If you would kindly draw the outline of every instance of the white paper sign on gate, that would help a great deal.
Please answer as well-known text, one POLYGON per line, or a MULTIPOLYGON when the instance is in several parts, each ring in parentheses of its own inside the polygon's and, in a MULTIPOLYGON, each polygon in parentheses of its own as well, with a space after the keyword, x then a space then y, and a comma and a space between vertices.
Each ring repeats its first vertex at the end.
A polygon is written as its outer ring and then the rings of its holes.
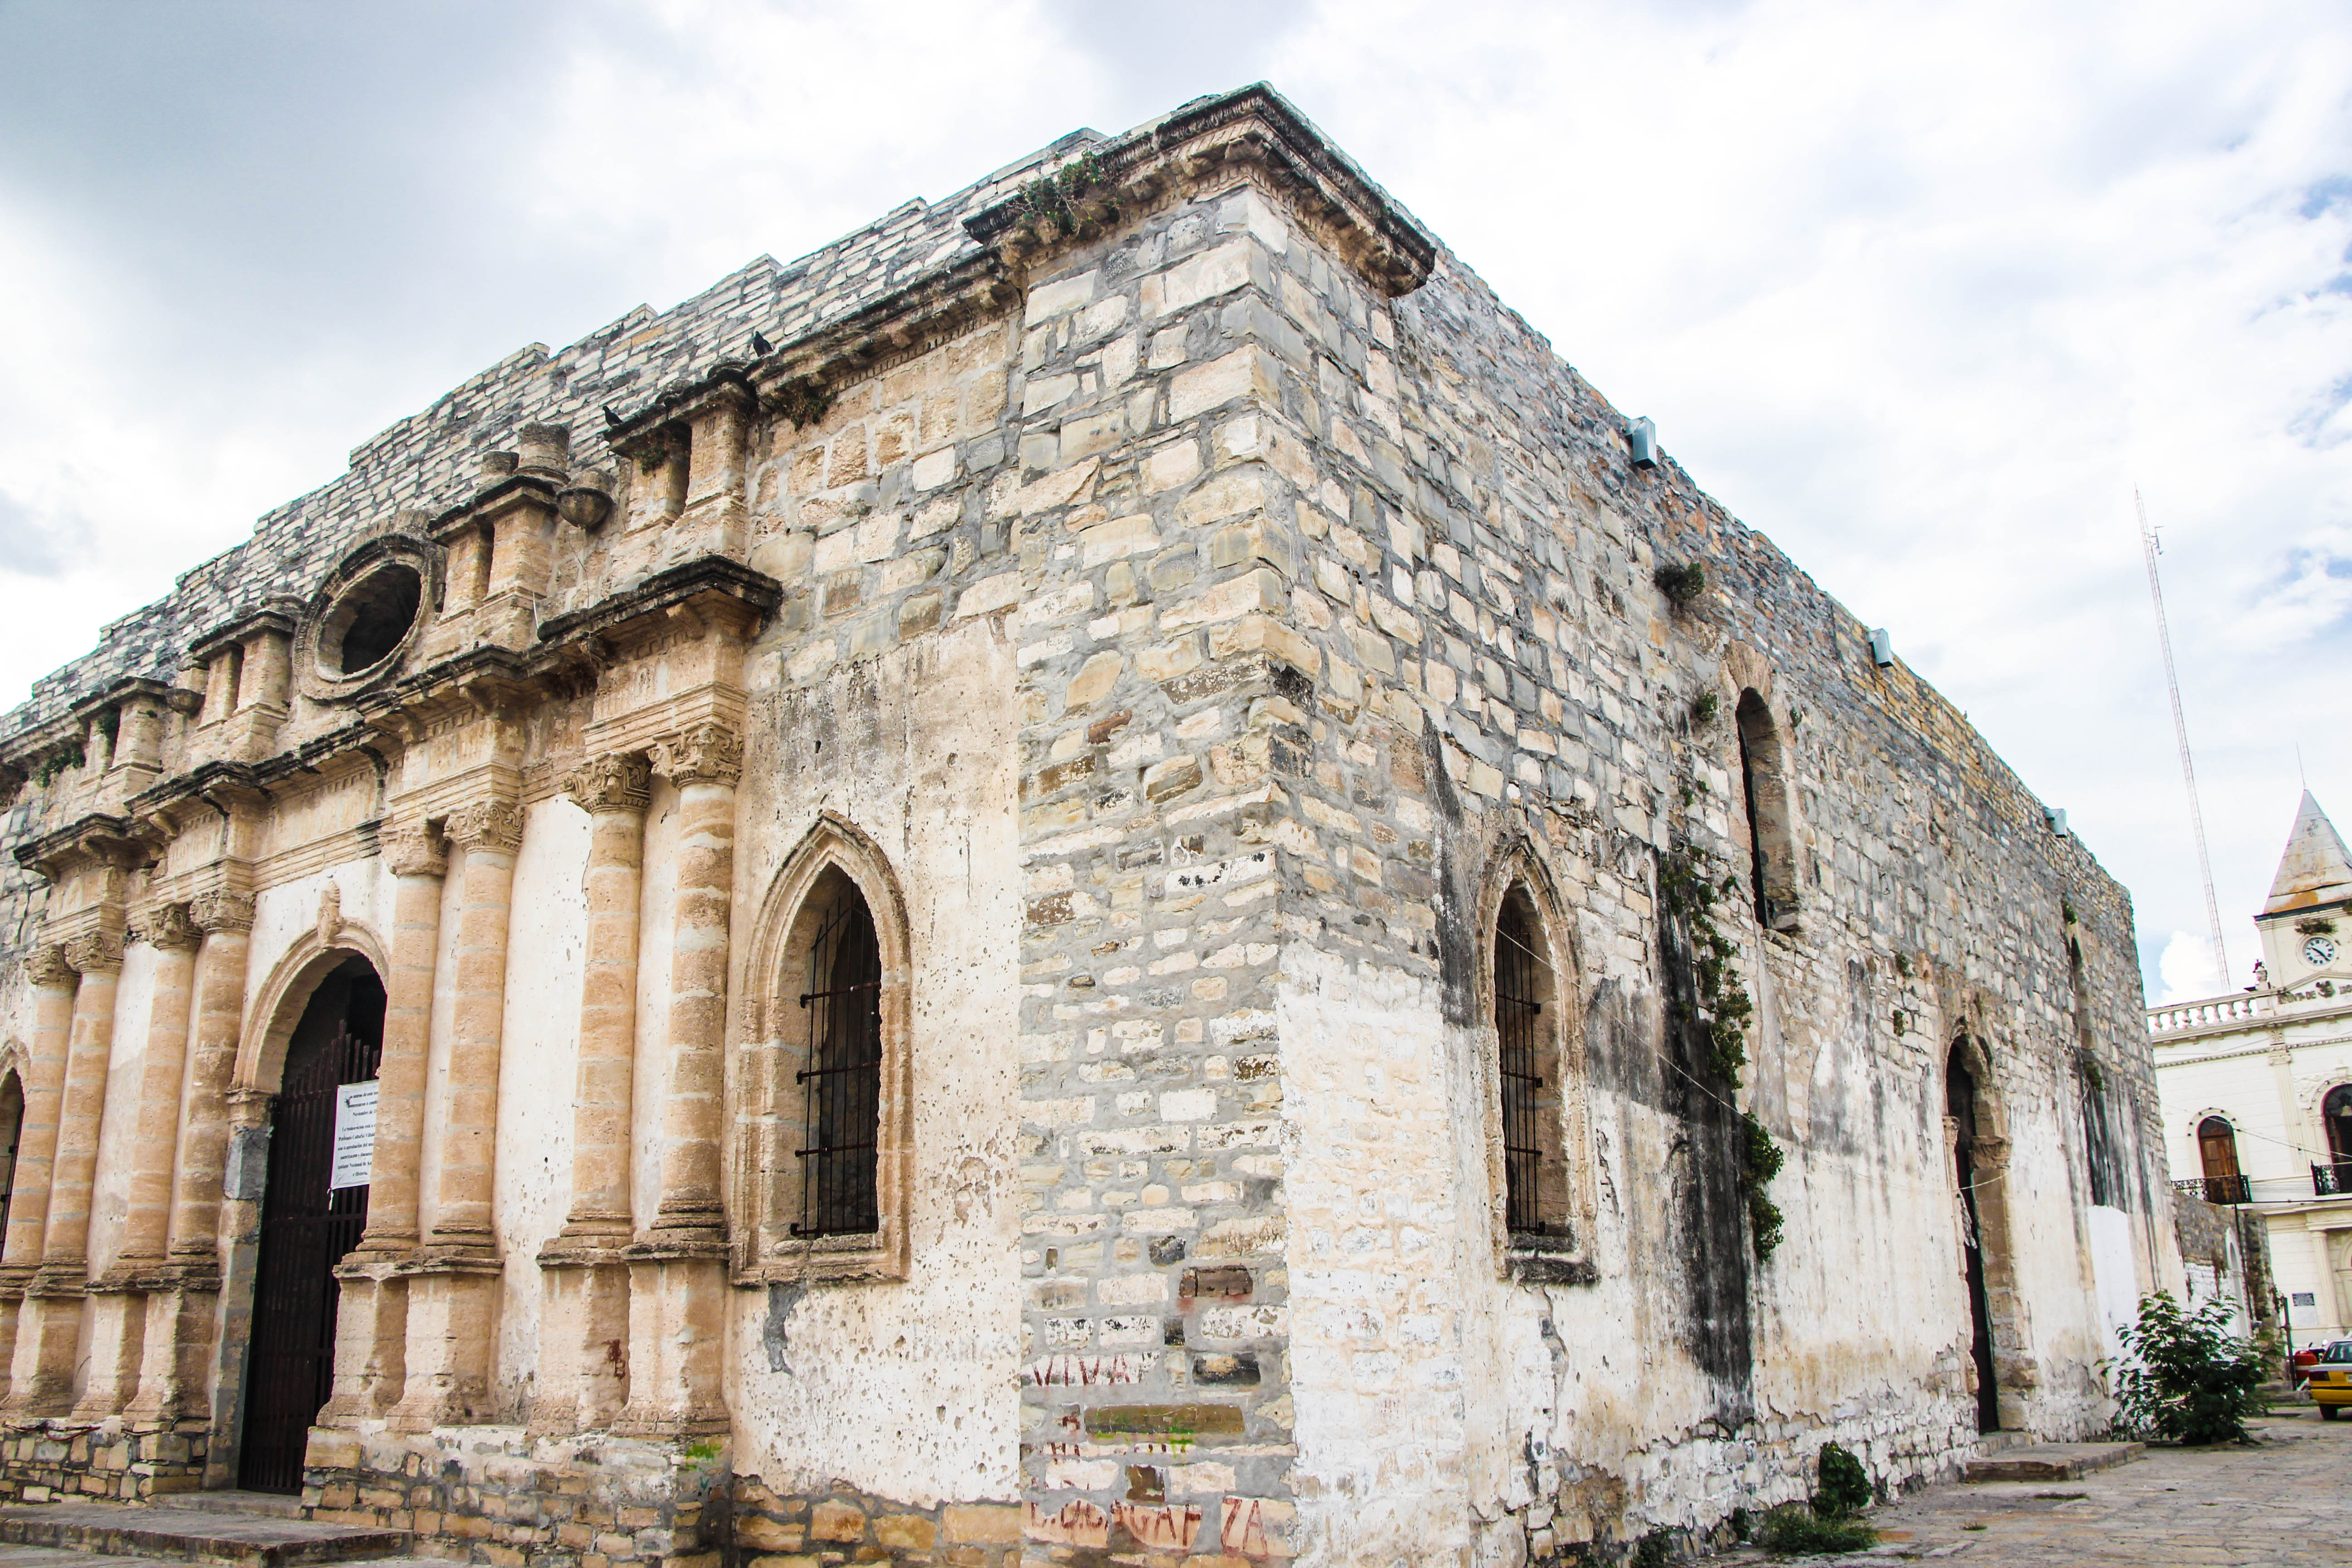
POLYGON ((331 1190, 369 1185, 375 1136, 378 1083, 374 1079, 338 1087, 331 1167, 331 1190))

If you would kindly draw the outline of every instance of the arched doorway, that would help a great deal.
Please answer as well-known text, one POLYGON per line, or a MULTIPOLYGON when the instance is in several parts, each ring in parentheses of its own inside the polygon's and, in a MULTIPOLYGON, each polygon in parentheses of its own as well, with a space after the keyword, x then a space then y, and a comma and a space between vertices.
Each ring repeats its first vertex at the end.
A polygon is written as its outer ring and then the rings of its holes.
POLYGON ((247 1372, 246 1407, 239 1454, 239 1486, 250 1490, 299 1493, 309 1429, 331 1391, 338 1286, 331 1270, 362 1237, 368 1208, 367 1158, 373 1148, 373 1087, 381 1049, 385 993, 368 960, 354 955, 320 980, 290 1037, 272 1118, 247 1372))
POLYGON ((2328 1090, 2322 1102, 2322 1118, 2332 1163, 2336 1168, 2336 1191, 2352 1190, 2352 1085, 2338 1085, 2328 1090))
POLYGON ((2203 1196, 2207 1203, 2228 1205, 2248 1202, 2247 1183, 2240 1169, 2234 1129, 2227 1120, 2218 1116, 2205 1117, 2198 1128, 2198 1142, 2203 1179, 2203 1196))
POLYGON ((2000 1424, 1992 1319, 1987 1279, 1986 1237, 1979 1193, 1977 1147, 1979 1137, 1977 1085, 1966 1061, 1964 1044, 1955 1044, 1948 1059, 1948 1113, 1956 1127, 1955 1152, 1962 1227, 1963 1261, 1971 1318, 1971 1354, 1976 1372, 1979 1427, 1981 1432, 1998 1431, 2000 1424))

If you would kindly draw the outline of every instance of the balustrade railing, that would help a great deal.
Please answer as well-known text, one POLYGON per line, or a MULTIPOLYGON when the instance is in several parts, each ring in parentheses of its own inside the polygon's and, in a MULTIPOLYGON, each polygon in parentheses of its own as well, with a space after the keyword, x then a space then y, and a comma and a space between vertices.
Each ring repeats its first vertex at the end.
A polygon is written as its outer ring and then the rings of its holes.
POLYGON ((2277 998, 2273 992, 2248 992, 2147 1009, 2147 1016, 2150 1033, 2158 1036, 2214 1026, 2223 1026, 2246 1022, 2277 1011, 2277 998))
POLYGON ((2172 1186, 2179 1192, 2210 1204, 2229 1205, 2248 1204, 2253 1201, 2249 1177, 2241 1174, 2173 1180, 2172 1186))
POLYGON ((2314 1164, 2312 1168, 2314 1194, 2320 1196, 2352 1195, 2352 1162, 2336 1162, 2332 1163, 2314 1164))

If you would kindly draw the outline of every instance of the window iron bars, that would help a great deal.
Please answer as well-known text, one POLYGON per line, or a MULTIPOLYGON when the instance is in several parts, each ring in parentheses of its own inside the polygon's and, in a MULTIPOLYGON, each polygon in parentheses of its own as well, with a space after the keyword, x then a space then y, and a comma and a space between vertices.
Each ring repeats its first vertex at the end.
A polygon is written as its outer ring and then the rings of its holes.
POLYGON ((879 950, 871 915, 861 895, 847 889, 826 915, 811 951, 809 990, 799 1000, 810 1016, 809 1065, 794 1076, 804 1095, 804 1146, 794 1152, 801 1164, 802 1219, 790 1229, 795 1238, 870 1234, 878 1230, 877 1167, 881 1059, 879 950))
POLYGON ((1513 1234, 1538 1233, 1544 1229, 1539 1199, 1542 1147, 1539 1091, 1544 1088, 1538 990, 1530 933, 1521 912, 1507 902, 1498 921, 1496 949, 1496 1015, 1498 1032, 1507 1192, 1507 1227, 1513 1234))

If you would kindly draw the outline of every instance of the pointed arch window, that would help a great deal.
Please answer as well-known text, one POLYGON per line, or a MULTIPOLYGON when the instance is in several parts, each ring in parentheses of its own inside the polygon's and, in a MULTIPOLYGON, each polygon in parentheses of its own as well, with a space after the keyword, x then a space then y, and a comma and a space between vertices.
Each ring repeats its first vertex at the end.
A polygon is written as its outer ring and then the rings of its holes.
POLYGON ((738 1120, 730 1218, 737 1279, 743 1284, 905 1279, 913 1157, 908 936, 903 900, 887 861, 867 837, 828 814, 788 859, 763 900, 749 948, 742 1037, 732 1056, 738 1120))
POLYGON ((1489 994, 1496 1052, 1491 1148, 1499 1153, 1494 1168, 1506 1277, 1530 1282, 1584 1283, 1596 1277, 1582 1247, 1587 1210, 1572 1151, 1582 1147, 1581 1068, 1573 1011, 1575 988, 1567 983, 1541 907, 1524 880, 1515 880, 1506 889, 1490 925, 1489 994))
POLYGON ((14 1194, 16 1167, 21 1137, 24 1100, 20 1079, 12 1071, 0 1085, 0 1240, 5 1240, 14 1194))
POLYGON ((860 891, 844 877, 834 888, 809 952, 809 989, 799 1000, 807 1016, 806 1065, 796 1072, 804 1110, 804 1144, 794 1154, 800 1162, 800 1217, 790 1232, 802 1238, 870 1234, 879 1226, 877 1189, 882 1060, 880 999, 882 973, 877 939, 870 911, 860 891))
POLYGON ((1735 714, 1739 749, 1742 795, 1750 853, 1750 892, 1759 922, 1769 929, 1790 930, 1795 926, 1798 901, 1794 841, 1789 801, 1790 780, 1786 747, 1769 705, 1755 689, 1742 691, 1735 714))

